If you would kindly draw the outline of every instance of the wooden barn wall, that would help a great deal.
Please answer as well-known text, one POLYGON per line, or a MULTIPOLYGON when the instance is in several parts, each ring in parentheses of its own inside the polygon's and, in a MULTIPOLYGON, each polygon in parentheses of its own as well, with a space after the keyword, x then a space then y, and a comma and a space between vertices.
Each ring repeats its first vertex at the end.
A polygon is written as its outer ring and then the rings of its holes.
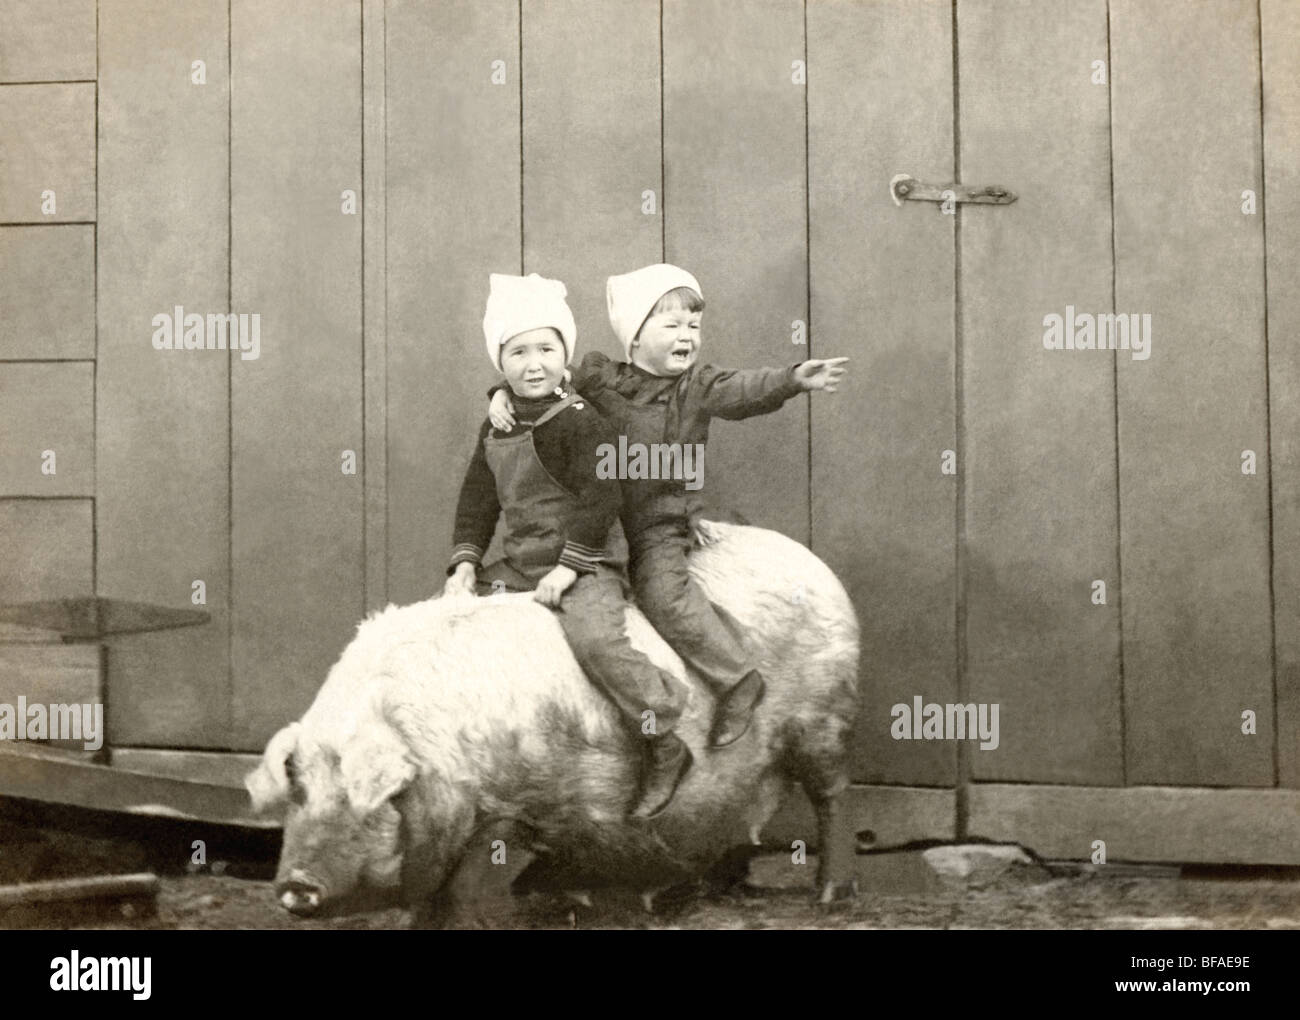
POLYGON ((1260 217, 1241 214, 1242 190, 1262 191, 1259 61, 1253 6, 1230 0, 1198 4, 1202 17, 1219 27, 1213 34, 1175 8, 1115 0, 1112 7, 1116 215, 1116 309, 1148 311, 1160 325, 1149 362, 1119 359, 1122 544, 1129 776, 1133 782, 1202 785, 1272 785, 1274 778, 1271 627, 1269 589, 1269 479, 1263 289, 1263 238, 1260 217), (1240 713, 1259 706, 1260 740, 1243 738, 1240 713), (1173 93, 1195 116, 1172 118, 1168 97, 1173 93), (1260 458, 1258 474, 1242 474, 1243 450, 1260 458))
POLYGON ((493 373, 483 351, 481 325, 489 271, 519 273, 521 264, 519 10, 517 2, 429 4, 411 0, 389 0, 385 25, 386 137, 387 361, 387 597, 400 604, 417 600, 439 591, 444 572, 459 481, 468 463, 478 411, 485 408, 493 373), (501 84, 493 84, 494 64, 501 84))
POLYGON ((993 829, 1001 791, 1023 784, 1300 788, 1300 362, 1285 339, 1300 328, 1300 179, 1300 14, 1284 0, 746 0, 341 0, 337 2, 0 0, 0 141, 0 602, 92 594, 187 608, 201 579, 209 625, 108 640, 109 740, 117 745, 253 750, 304 708, 366 610, 427 597, 441 587, 457 491, 492 379, 479 329, 489 272, 539 272, 567 282, 581 349, 621 354, 605 319, 604 277, 664 258, 692 269, 706 289, 706 359, 729 365, 786 364, 808 356, 850 355, 850 384, 750 422, 717 424, 709 464, 713 500, 810 544, 845 580, 863 622, 862 712, 852 751, 856 782, 940 789, 986 784, 969 805, 971 830, 993 829), (889 739, 890 706, 913 699, 1000 704, 1000 747, 889 739), (150 319, 174 308, 261 315, 260 358, 152 349, 150 319), (1151 314, 1152 355, 1042 349, 1043 317, 1075 311, 1151 314), (1020 196, 1011 206, 894 203, 887 188, 899 172, 933 183, 1003 184, 1020 196), (58 473, 41 472, 44 450, 57 450, 58 473))
POLYGON ((864 781, 950 786, 956 781, 956 746, 950 742, 881 740, 893 705, 921 695, 944 703, 957 701, 957 653, 955 525, 957 480, 940 472, 942 453, 956 447, 953 220, 926 206, 896 209, 886 187, 902 171, 923 180, 950 181, 953 173, 952 21, 949 4, 894 3, 868 4, 810 3, 807 26, 810 231, 811 357, 848 355, 852 383, 833 399, 815 396, 811 404, 812 547, 840 576, 853 598, 862 625, 861 718, 854 740, 854 778, 864 781), (901 53, 908 53, 906 74, 898 68, 901 53))
MULTIPOLYGON (((95 424, 95 237, 96 227, 95 148, 97 62, 94 0, 37 5, 34 0, 8 0, 0 6, 0 215, 0 604, 94 592, 95 424)), ((22 678, 0 675, 0 688, 8 694, 21 689, 22 678)))
MULTIPOLYGON (((524 3, 522 14, 522 80, 527 90, 523 118, 523 268, 565 281, 578 327, 577 356, 594 349, 621 359, 621 347, 606 323, 605 279, 609 275, 663 260, 663 214, 643 211, 643 192, 652 192, 656 209, 665 202, 660 143, 660 101, 659 0, 619 0, 594 6, 581 0, 555 0, 545 3, 524 3)), ((479 278, 471 289, 480 305, 486 296, 486 281, 479 278)), ((475 400, 470 415, 481 418, 483 403, 475 400)), ((481 344, 472 353, 486 364, 481 344)))
POLYGON ((1261 48, 1263 128, 1263 194, 1270 206, 1264 219, 1266 324, 1271 466, 1270 483, 1273 567, 1276 725, 1279 786, 1300 788, 1300 627, 1295 626, 1300 617, 1300 347, 1288 340, 1300 334, 1300 291, 1294 286, 1300 274, 1300 114, 1300 6, 1285 0, 1261 0, 1261 48))
POLYGON ((361 4, 233 0, 230 11, 233 94, 230 145, 231 311, 261 313, 261 357, 230 360, 231 640, 232 743, 240 748, 260 746, 277 724, 266 715, 269 703, 305 708, 364 613, 361 215, 344 211, 348 191, 361 206, 361 4))
MULTIPOLYGON (((707 305, 701 359, 723 365, 783 365, 804 359, 806 351, 792 343, 796 322, 807 321, 807 225, 804 87, 792 82, 794 62, 806 60, 802 4, 788 0, 756 0, 739 8, 728 0, 665 0, 663 7, 663 135, 665 260, 688 268, 700 280, 707 305)), ((739 422, 716 421, 710 428, 707 468, 711 502, 737 507, 750 520, 808 543, 808 398, 800 396, 772 415, 739 422)), ((607 319, 592 324, 609 332, 607 319)))
POLYGON ((188 312, 225 312, 229 307, 229 135, 228 10, 224 0, 178 5, 159 0, 120 0, 100 4, 98 295, 96 536, 97 594, 171 607, 190 607, 194 582, 203 582, 211 623, 186 630, 126 635, 110 639, 108 738, 117 744, 207 746, 230 739, 230 393, 232 366, 222 352, 154 350, 151 318, 180 306, 188 312), (203 60, 208 84, 191 84, 191 63, 203 60))
POLYGON ((1004 184, 1020 196, 1014 205, 963 208, 958 226, 959 336, 963 364, 964 590, 967 701, 1001 704, 999 748, 971 752, 973 778, 1120 785, 1123 778, 1119 650, 1114 355, 1042 349, 1042 319, 1071 305, 1083 313, 1112 307, 1108 92, 1081 70, 1106 53, 1106 1, 977 0, 958 5, 960 180, 1004 184), (1095 580, 1107 585, 1106 605, 1091 602, 1095 580))

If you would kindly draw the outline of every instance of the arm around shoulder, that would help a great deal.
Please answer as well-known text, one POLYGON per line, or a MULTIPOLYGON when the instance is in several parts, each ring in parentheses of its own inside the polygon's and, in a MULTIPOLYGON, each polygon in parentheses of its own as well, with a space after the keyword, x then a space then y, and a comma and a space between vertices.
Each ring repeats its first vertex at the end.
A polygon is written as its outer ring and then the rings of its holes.
POLYGON ((620 363, 613 361, 602 352, 594 351, 587 353, 576 367, 571 367, 571 387, 585 396, 593 396, 612 384, 617 376, 620 363))

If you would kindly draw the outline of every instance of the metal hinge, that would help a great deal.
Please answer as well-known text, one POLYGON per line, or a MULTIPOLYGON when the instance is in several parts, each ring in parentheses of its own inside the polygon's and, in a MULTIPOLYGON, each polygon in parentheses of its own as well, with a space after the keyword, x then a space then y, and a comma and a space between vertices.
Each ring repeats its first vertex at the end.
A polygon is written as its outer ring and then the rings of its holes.
POLYGON ((982 204, 1009 204, 1015 202, 1019 196, 998 184, 979 187, 956 183, 940 185, 926 184, 906 174, 898 174, 893 177, 890 183, 891 197, 900 208, 904 200, 982 204))

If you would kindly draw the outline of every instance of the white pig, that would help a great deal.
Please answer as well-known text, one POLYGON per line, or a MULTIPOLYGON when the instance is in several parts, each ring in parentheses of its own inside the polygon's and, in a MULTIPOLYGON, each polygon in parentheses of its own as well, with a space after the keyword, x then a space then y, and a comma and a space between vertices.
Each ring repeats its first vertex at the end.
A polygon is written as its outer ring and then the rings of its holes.
POLYGON ((695 754, 695 763, 665 812, 650 821, 634 821, 624 813, 636 794, 641 749, 621 725, 616 710, 578 668, 553 613, 524 594, 433 599, 376 613, 362 623, 303 718, 275 734, 246 783, 257 811, 285 805, 284 843, 275 887, 284 907, 299 915, 348 909, 364 887, 398 893, 420 923, 453 925, 471 918, 493 854, 533 860, 531 884, 573 889, 615 884, 647 891, 699 876, 758 833, 797 781, 817 809, 820 842, 818 897, 825 902, 855 895, 852 837, 836 820, 836 797, 848 783, 845 746, 857 707, 858 624, 848 596, 829 568, 803 546, 775 532, 736 524, 702 524, 708 543, 689 558, 693 577, 742 627, 769 686, 748 733, 732 746, 708 750, 706 738, 714 707, 710 694, 634 608, 628 611, 629 639, 655 662, 687 682, 691 694, 677 731, 695 754))

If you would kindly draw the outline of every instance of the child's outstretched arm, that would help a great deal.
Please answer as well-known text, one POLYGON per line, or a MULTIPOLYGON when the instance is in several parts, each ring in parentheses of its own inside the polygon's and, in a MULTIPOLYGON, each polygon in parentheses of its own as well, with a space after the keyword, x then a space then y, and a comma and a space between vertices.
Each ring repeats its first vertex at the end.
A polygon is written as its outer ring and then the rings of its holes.
POLYGON ((808 360, 784 369, 770 368, 727 370, 703 364, 697 369, 695 384, 699 387, 703 404, 710 414, 724 419, 735 420, 770 413, 801 392, 817 389, 833 392, 846 373, 843 365, 847 358, 836 358, 827 360, 808 360))
POLYGON ((490 428, 486 421, 481 428, 475 450, 463 481, 458 501, 453 536, 453 550, 443 591, 444 595, 460 592, 474 593, 477 568, 492 538, 500 512, 495 480, 485 458, 483 440, 490 428))

